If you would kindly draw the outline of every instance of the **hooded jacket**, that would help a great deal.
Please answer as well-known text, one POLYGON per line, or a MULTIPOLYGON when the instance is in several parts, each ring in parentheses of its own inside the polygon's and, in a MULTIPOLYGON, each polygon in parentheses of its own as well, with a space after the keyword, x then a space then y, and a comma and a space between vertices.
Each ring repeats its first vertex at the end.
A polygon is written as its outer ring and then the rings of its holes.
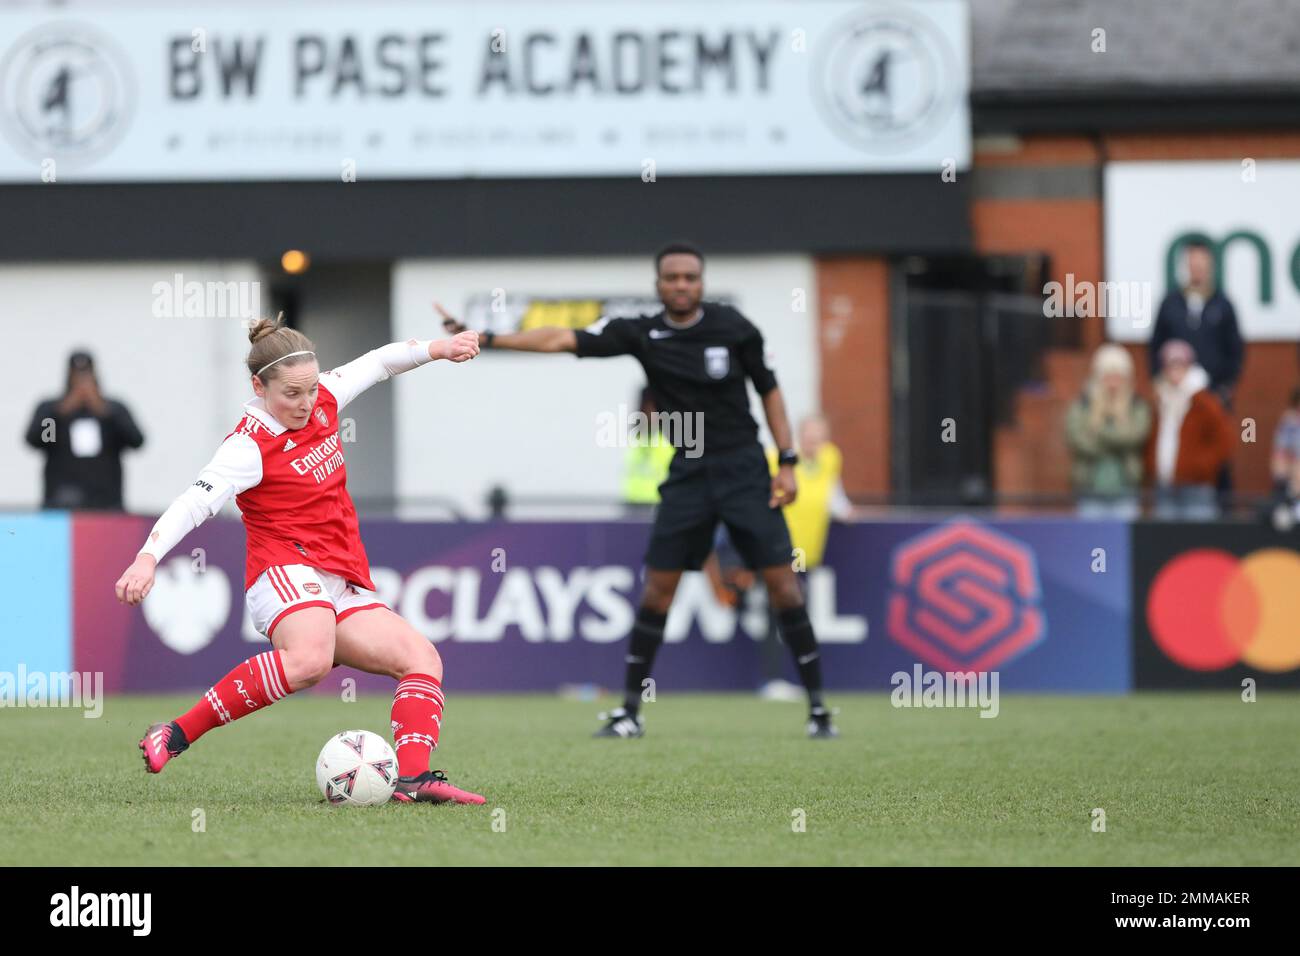
POLYGON ((1156 397, 1154 423, 1145 448, 1146 473, 1158 485, 1214 484, 1219 471, 1231 456, 1232 431, 1219 399, 1208 390, 1209 376, 1199 365, 1192 365, 1177 387, 1161 376, 1155 383, 1156 397))

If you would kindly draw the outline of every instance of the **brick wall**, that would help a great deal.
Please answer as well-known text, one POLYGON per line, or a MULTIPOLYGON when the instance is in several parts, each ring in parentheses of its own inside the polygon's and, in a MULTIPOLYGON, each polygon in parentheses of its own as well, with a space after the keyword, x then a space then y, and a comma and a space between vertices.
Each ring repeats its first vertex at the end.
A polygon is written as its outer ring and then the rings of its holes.
POLYGON ((847 494, 884 494, 890 490, 890 407, 888 266, 883 259, 871 257, 820 258, 817 263, 822 401, 833 439, 844 454, 843 483, 847 494))

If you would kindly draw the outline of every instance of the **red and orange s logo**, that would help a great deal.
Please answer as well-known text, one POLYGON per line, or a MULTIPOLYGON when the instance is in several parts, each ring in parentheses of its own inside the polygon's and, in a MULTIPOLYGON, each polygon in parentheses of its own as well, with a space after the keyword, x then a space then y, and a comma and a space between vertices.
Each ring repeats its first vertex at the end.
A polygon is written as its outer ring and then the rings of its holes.
POLYGON ((971 521, 954 521, 903 542, 892 552, 892 586, 888 607, 887 630, 893 640, 917 655, 920 660, 949 672, 989 671, 1030 649, 1045 637, 1046 629, 1036 557, 1025 543, 971 521))

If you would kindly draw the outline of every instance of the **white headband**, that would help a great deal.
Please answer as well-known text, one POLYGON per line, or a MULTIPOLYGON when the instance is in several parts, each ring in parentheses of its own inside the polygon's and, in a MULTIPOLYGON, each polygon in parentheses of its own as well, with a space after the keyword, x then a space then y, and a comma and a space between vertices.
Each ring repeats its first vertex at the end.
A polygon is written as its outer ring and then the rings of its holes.
POLYGON ((302 355, 314 355, 315 353, 309 350, 304 350, 286 354, 262 367, 256 374, 260 376, 266 369, 279 362, 291 357, 302 355))

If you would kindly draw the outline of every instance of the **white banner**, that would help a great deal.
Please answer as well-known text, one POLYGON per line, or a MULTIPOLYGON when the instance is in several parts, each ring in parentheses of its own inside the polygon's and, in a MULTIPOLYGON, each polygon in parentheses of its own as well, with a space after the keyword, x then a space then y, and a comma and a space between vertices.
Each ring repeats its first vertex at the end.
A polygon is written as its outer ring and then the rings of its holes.
POLYGON ((617 176, 924 171, 967 168, 970 156, 968 21, 965 0, 895 0, 891 2, 593 3, 571 2, 310 5, 306 3, 227 8, 178 4, 136 9, 14 9, 0 12, 0 181, 341 180, 378 178, 617 176))
POLYGON ((1159 305, 1167 291, 1184 283, 1182 252, 1173 248, 1192 236, 1204 240, 1214 249, 1221 272, 1221 287, 1234 305, 1243 337, 1249 340, 1292 339, 1300 338, 1300 161, 1235 161, 1195 162, 1129 162, 1108 164, 1105 177, 1105 266, 1107 283, 1148 283, 1151 290, 1149 315, 1125 309, 1107 317, 1108 336, 1121 341, 1144 341, 1150 337, 1159 305))

